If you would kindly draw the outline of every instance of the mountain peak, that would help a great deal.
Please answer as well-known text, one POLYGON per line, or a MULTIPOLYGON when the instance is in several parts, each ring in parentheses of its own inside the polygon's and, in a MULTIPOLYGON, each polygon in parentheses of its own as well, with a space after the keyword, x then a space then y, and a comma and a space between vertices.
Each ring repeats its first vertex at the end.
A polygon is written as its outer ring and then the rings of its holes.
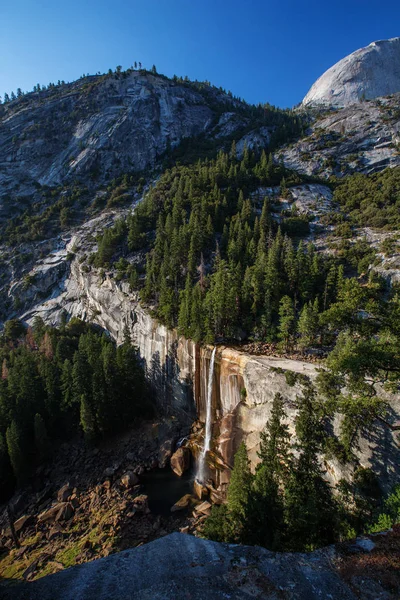
POLYGON ((334 106, 344 106, 358 102, 363 99, 367 100, 400 92, 400 37, 375 41, 363 48, 359 49, 342 59, 324 73, 313 85, 303 100, 303 106, 315 105, 334 106))

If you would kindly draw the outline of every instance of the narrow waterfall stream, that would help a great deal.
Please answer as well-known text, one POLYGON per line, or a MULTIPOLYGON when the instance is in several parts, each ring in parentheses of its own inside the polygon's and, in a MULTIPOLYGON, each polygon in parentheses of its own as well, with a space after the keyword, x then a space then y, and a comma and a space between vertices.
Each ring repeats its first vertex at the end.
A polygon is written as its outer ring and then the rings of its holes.
POLYGON ((196 476, 196 480, 201 483, 204 482, 206 474, 206 457, 207 453, 210 449, 211 436, 212 430, 212 402, 213 380, 214 367, 215 361, 216 347, 214 347, 211 357, 209 368, 207 389, 206 410, 205 435, 203 448, 200 455, 196 476))

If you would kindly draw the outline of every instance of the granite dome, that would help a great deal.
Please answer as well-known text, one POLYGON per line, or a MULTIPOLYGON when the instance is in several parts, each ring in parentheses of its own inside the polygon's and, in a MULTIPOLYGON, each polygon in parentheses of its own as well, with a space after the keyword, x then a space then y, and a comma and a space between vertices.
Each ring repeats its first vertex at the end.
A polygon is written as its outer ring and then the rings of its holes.
POLYGON ((365 47, 360 49, 345 57, 325 72, 313 85, 303 100, 303 106, 317 105, 332 106, 344 106, 358 102, 363 99, 372 99, 400 92, 400 36, 386 40, 376 41, 365 47))

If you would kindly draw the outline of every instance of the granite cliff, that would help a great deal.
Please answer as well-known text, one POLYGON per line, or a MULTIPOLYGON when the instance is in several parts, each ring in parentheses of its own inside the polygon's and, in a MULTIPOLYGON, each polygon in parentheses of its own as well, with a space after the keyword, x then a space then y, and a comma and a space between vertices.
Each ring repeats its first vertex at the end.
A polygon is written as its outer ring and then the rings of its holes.
POLYGON ((365 100, 370 100, 400 92, 400 38, 396 37, 388 40, 375 41, 366 47, 360 49, 345 57, 325 72, 313 85, 302 102, 303 106, 333 106, 342 107, 365 100))

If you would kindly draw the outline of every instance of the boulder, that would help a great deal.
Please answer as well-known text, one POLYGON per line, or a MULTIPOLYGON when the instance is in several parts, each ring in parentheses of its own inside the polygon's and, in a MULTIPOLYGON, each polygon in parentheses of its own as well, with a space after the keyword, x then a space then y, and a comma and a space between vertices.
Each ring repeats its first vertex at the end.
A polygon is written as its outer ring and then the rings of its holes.
POLYGON ((32 516, 30 515, 24 515, 14 522, 14 526, 16 533, 18 533, 27 527, 28 527, 33 524, 34 520, 32 516))
POLYGON ((51 523, 57 521, 64 520, 68 520, 74 514, 74 510, 71 504, 67 502, 58 503, 50 508, 42 512, 38 517, 38 523, 51 523))
POLYGON ((205 501, 195 507, 194 511, 196 512, 194 513, 200 514, 209 515, 211 510, 211 503, 207 501, 205 501))
POLYGON ((72 517, 74 513, 74 509, 71 503, 67 502, 68 503, 62 503, 62 504, 56 517, 56 521, 64 521, 68 520, 72 517))
POLYGON ((60 502, 65 502, 69 499, 73 492, 73 489, 70 483, 66 483, 63 487, 58 490, 57 495, 57 500, 60 502))
POLYGON ((186 494, 171 507, 171 512, 175 512, 180 511, 185 509, 191 504, 192 500, 192 495, 190 494, 186 494))
POLYGON ((171 457, 171 468, 178 476, 182 476, 185 471, 189 468, 190 464, 190 452, 188 448, 184 447, 180 447, 171 457))
POLYGON ((121 485, 126 488, 128 489, 138 485, 139 481, 138 477, 135 473, 131 471, 127 471, 121 478, 121 485))
POLYGON ((200 482, 196 479, 194 482, 194 487, 193 485, 194 492, 197 498, 201 499, 208 494, 208 491, 206 487, 200 482))
POLYGON ((150 513, 150 511, 148 505, 148 496, 143 494, 142 494, 138 496, 133 500, 134 507, 136 511, 145 513, 146 514, 150 513))

